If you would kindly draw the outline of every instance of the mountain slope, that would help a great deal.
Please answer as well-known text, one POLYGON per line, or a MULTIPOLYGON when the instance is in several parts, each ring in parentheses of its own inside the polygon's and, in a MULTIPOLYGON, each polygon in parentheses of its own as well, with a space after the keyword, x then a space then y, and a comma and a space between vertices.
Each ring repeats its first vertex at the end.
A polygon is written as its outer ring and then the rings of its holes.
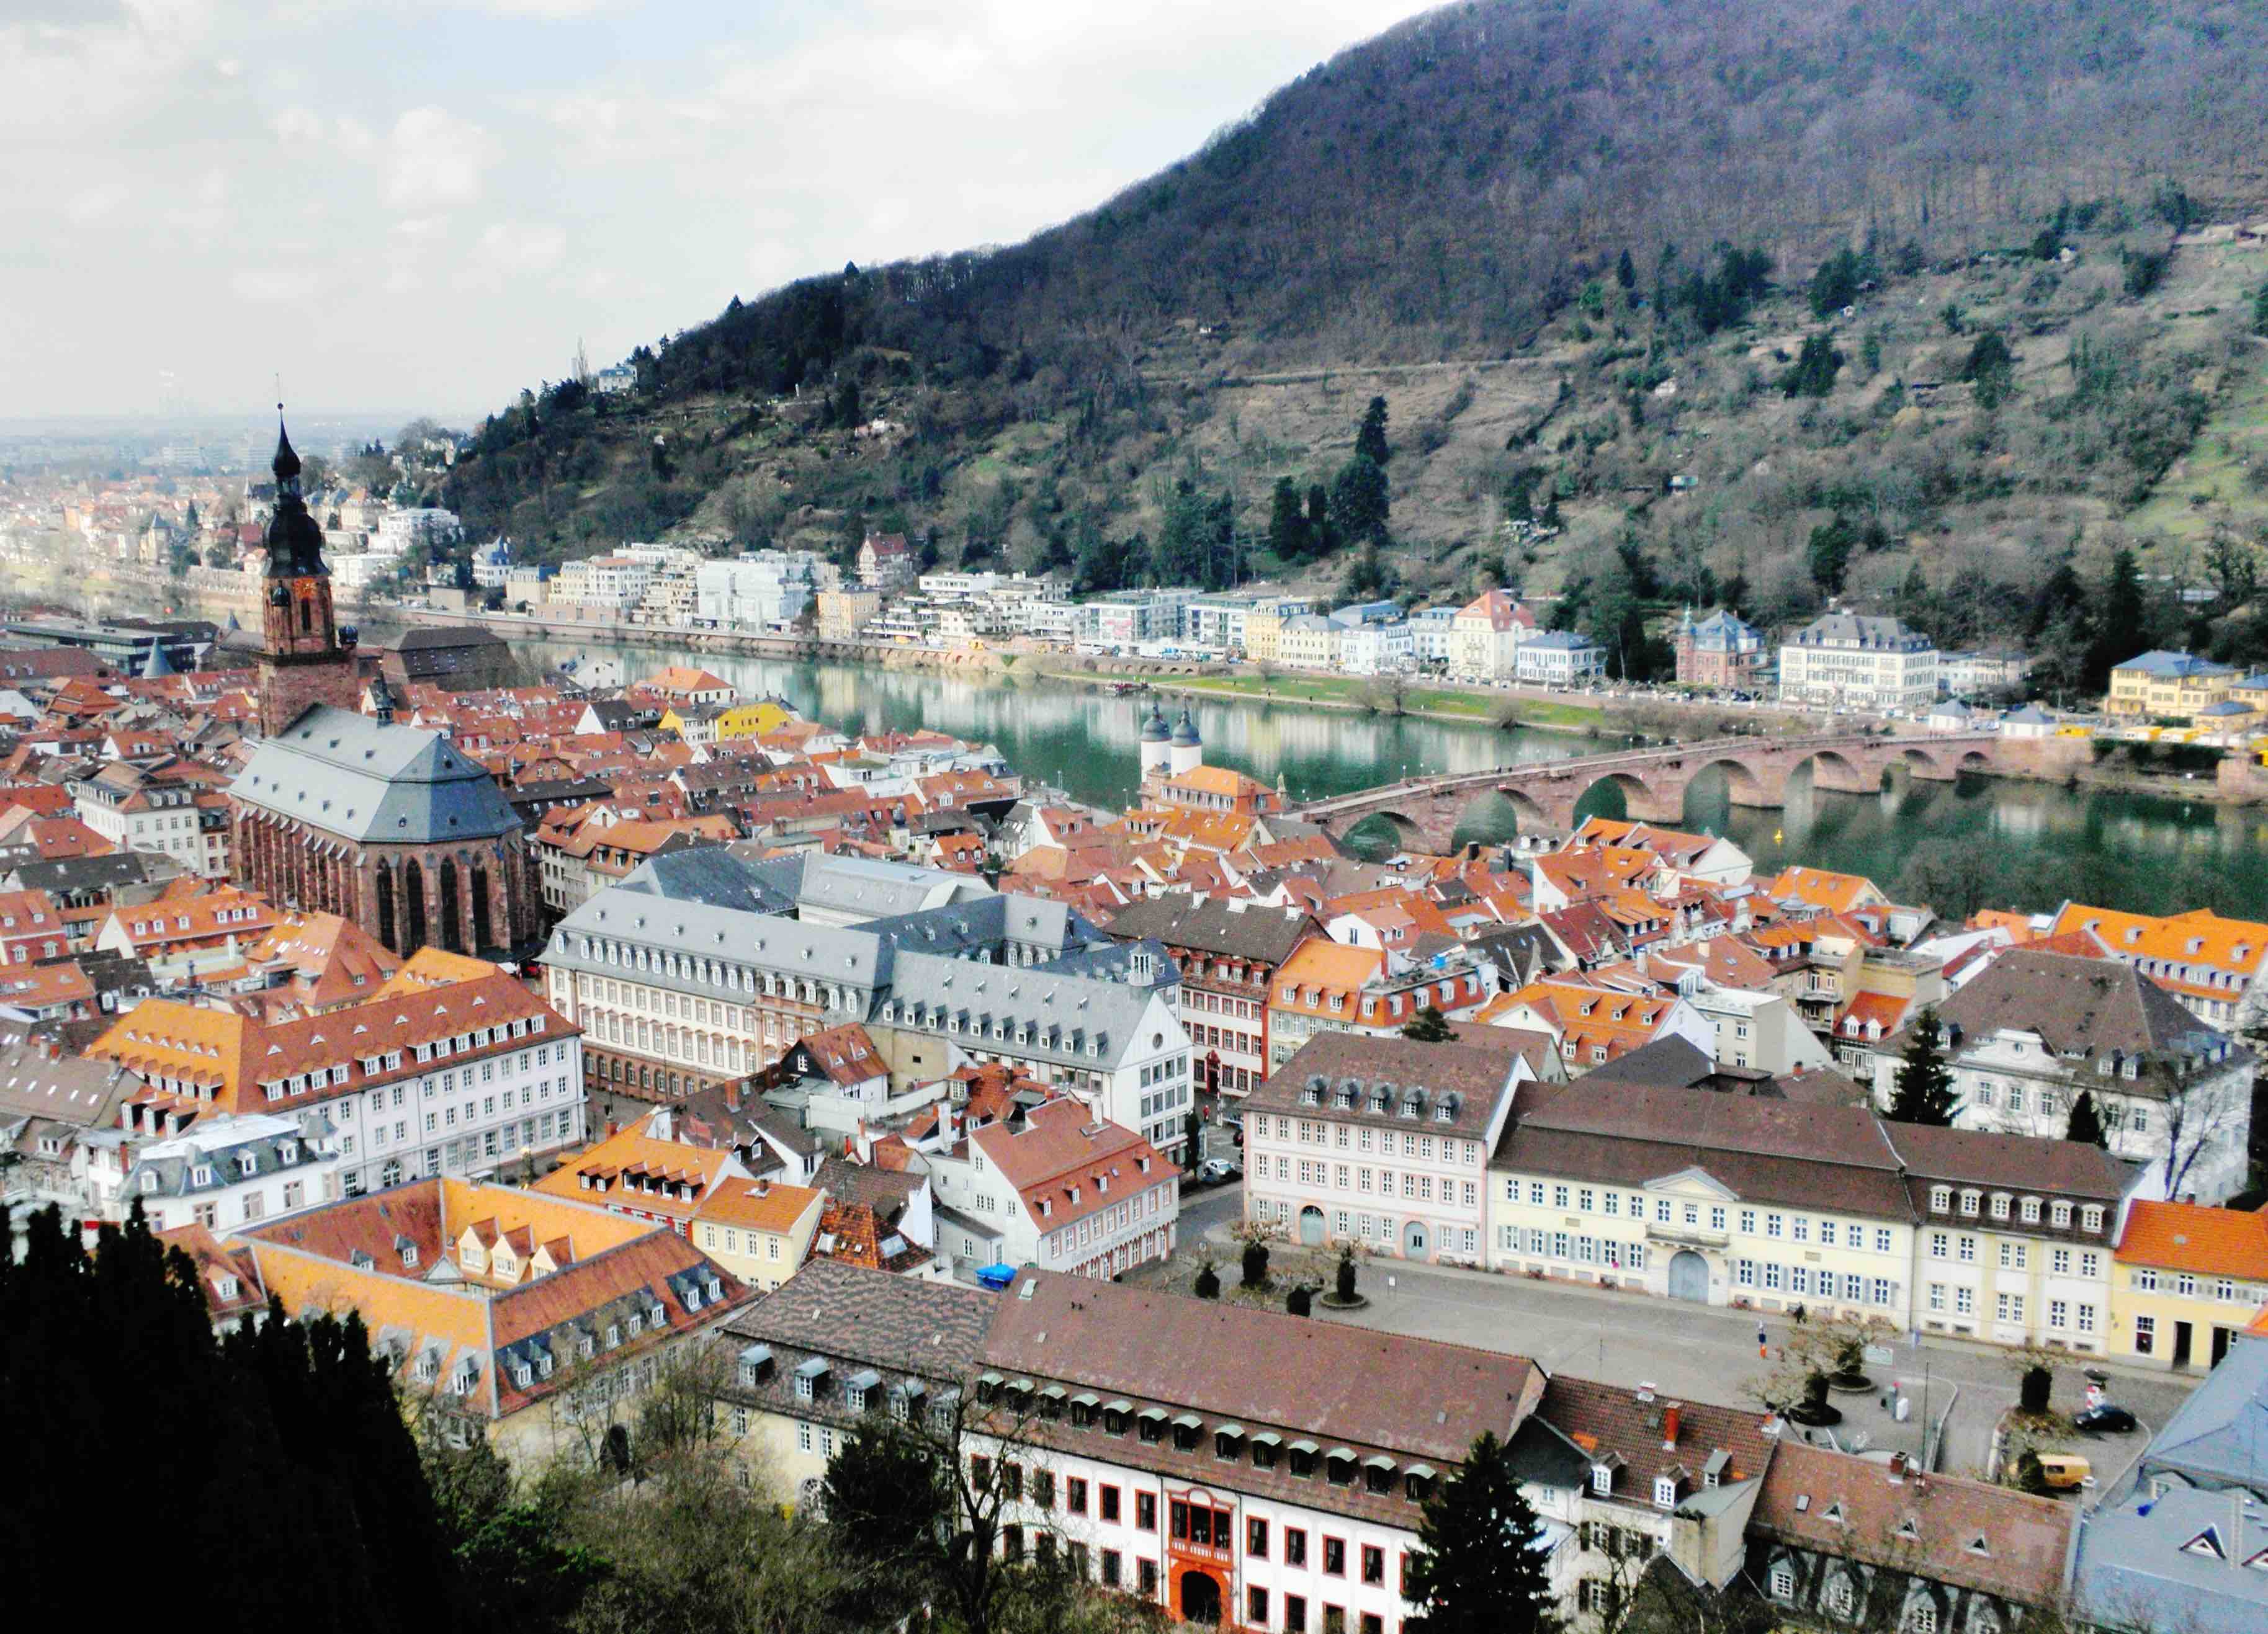
MULTIPOLYGON (((2077 484, 2055 478, 2058 527, 2099 526, 2146 497, 2210 409, 2175 388, 2228 362, 2219 327, 2164 328, 2169 292, 2126 289, 2121 269, 2165 251, 2187 221, 2258 213, 2268 193, 2268 8, 2184 0, 1869 0, 1830 10, 1797 0, 1478 0, 1422 17, 1318 67, 1183 162, 1024 245, 812 278, 744 304, 637 358, 642 386, 630 401, 595 404, 571 384, 495 418, 448 488, 470 520, 556 554, 663 531, 827 546, 873 522, 939 530, 946 559, 1141 570, 1124 545, 1189 535, 1199 500, 1223 494, 1228 521, 1204 547, 1242 568, 1320 571, 1257 551, 1275 478, 1328 482, 1373 391, 1389 396, 1396 428, 1395 537, 1420 548, 1397 564, 1418 581, 1498 571, 1556 583, 1556 552, 1601 544, 1633 522, 1661 556, 1718 555, 1717 576, 1755 579, 1800 541, 1850 464, 1915 444, 1915 481, 1878 483, 1866 507, 1891 544, 2021 487, 2007 475, 1947 480, 1942 467, 1992 467, 1938 416, 1901 420, 1904 375, 1929 380, 1948 365, 1938 305, 1972 308, 2021 341, 2023 388, 1995 427, 2080 395, 2064 359, 2082 330, 2113 350, 2172 430, 2077 484), (1823 477, 1798 498, 1727 492, 1712 516, 1764 516, 1753 538, 1682 537, 1635 498, 1692 463, 1680 437, 1756 439, 1712 477, 1729 485, 1764 454, 1814 453, 1823 477), (1765 413, 1756 389, 1819 324, 1801 296, 1815 267, 1841 247, 1879 246, 1849 332, 1826 338, 1854 362, 1874 328, 1864 391, 1854 367, 1809 414, 1765 413), (1563 541, 1506 555, 1498 528, 1525 484, 1569 502, 1563 541), (1979 253, 2025 249, 2051 225, 2084 254, 2078 267, 2018 279, 1979 253), (1717 244, 1758 251, 1770 276, 1719 311, 1717 244), (1631 401, 1682 378, 1686 396, 1644 412, 1631 401), (848 423, 881 416, 887 435, 854 440, 848 423)), ((2168 281, 2235 300, 2244 271, 2168 281)))

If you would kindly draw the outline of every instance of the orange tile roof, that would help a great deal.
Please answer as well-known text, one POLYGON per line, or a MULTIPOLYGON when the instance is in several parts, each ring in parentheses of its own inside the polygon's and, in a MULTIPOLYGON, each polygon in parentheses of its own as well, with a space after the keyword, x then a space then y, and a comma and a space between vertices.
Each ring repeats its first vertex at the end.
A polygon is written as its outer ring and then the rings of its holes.
POLYGON ((563 1159, 559 1167, 531 1189, 545 1195, 567 1197, 634 1216, 681 1221, 691 1218, 724 1172, 732 1154, 727 1151, 652 1137, 643 1122, 563 1159))
POLYGON ((2240 1211, 2181 1203, 2138 1202, 2131 1205, 2115 1256, 2120 1262, 2246 1280, 2268 1280, 2268 1210, 2240 1211))
POLYGON ((1765 884, 1764 892, 1774 898, 1793 898, 1835 913, 1884 900, 1881 891, 1865 876, 1793 865, 1765 884))
POLYGON ((1338 944, 1317 936, 1302 943, 1278 970, 1270 1001, 1274 1007, 1317 1013, 1349 1014, 1345 1003, 1333 1012, 1329 1002, 1334 994, 1346 1000, 1381 973, 1385 961, 1381 951, 1338 944), (1312 1000, 1302 996, 1312 989, 1321 996, 1312 1000))
POLYGON ((540 1021, 546 1041, 574 1036, 578 1032, 514 978, 489 965, 483 976, 444 986, 407 986, 400 976, 375 998, 320 1014, 273 1021, 162 998, 150 999, 120 1018, 85 1050, 88 1057, 116 1061, 151 1080, 150 1098, 177 1096, 218 1112, 287 1111, 424 1072, 434 1064, 416 1062, 414 1047, 492 1030, 490 1041, 452 1053, 453 1064, 530 1046, 540 1021), (387 1069, 382 1060, 400 1051, 401 1066, 387 1069), (519 1020, 532 1023, 518 1038, 509 1029, 519 1020))
POLYGON ((720 1182, 696 1211, 694 1218, 704 1224, 715 1223, 777 1234, 790 1233, 800 1225, 808 1212, 821 1203, 825 1194, 815 1189, 762 1180, 728 1178, 720 1182))

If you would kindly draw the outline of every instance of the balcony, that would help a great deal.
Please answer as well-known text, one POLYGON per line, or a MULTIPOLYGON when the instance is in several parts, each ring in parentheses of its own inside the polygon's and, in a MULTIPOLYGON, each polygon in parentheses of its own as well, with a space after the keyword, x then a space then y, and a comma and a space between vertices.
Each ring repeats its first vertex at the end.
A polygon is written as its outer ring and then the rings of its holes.
POLYGON ((1730 1227, 1713 1228, 1703 1224, 1667 1223, 1649 1221, 1646 1226, 1647 1240, 1674 1245, 1725 1248, 1730 1244, 1730 1227))

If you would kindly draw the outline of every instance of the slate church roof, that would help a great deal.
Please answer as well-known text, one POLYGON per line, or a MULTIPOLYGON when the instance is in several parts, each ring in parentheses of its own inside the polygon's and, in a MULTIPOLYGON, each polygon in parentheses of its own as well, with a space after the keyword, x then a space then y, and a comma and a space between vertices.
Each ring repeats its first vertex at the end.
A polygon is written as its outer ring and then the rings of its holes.
POLYGON ((357 842, 423 844, 497 837, 521 828, 520 820, 487 771, 459 753, 438 734, 407 725, 383 724, 336 707, 318 704, 302 715, 282 734, 263 740, 228 791, 238 801, 357 842))

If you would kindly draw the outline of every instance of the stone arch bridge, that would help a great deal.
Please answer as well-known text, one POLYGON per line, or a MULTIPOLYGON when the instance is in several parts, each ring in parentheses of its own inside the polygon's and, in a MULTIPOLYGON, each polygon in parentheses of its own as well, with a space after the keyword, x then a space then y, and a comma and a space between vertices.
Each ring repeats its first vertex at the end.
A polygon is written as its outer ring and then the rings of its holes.
POLYGON ((1622 790, 1630 819, 1674 825, 1683 821, 1685 795, 1693 780, 1714 768, 1725 770, 1734 806, 1770 808, 1784 806, 1790 777, 1808 764, 1814 789, 1859 793, 1876 792, 1888 769, 1902 765, 1918 780, 1953 782, 1962 771, 1993 769, 2001 763, 2003 740, 1993 732, 1912 737, 1837 734, 1790 739, 1732 738, 1520 765, 1470 774, 1420 778, 1306 803, 1289 813, 1340 835, 1373 816, 1391 821, 1405 843, 1438 855, 1450 851, 1453 836, 1474 800, 1494 795, 1509 800, 1523 828, 1572 829, 1578 803, 1600 783, 1612 783, 1622 790))

